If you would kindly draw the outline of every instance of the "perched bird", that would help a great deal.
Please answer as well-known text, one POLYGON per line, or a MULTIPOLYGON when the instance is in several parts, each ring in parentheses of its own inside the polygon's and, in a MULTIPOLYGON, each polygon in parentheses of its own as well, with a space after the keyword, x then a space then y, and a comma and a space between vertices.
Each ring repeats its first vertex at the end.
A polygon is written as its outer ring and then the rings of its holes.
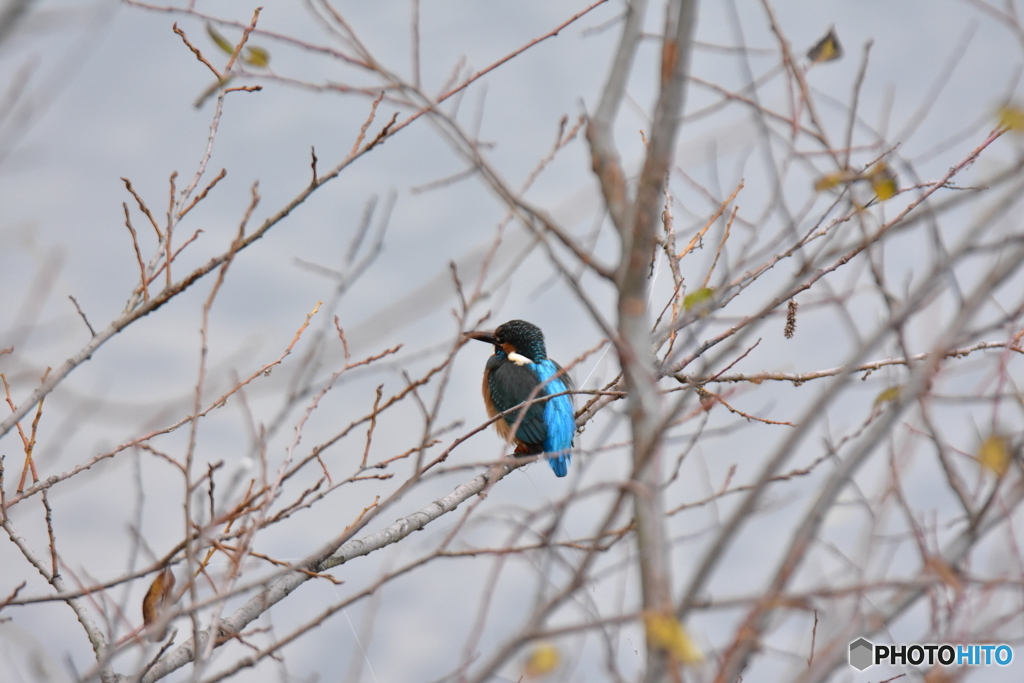
MULTIPOLYGON (((483 396, 488 414, 492 417, 529 400, 562 393, 572 389, 571 381, 558 364, 547 357, 543 334, 537 326, 523 320, 512 320, 501 325, 492 332, 471 332, 466 336, 494 345, 494 353, 487 361, 483 378, 483 396)), ((557 477, 566 477, 575 430, 574 414, 571 395, 565 394, 540 402, 533 403, 524 411, 512 411, 494 424, 501 437, 516 444, 515 455, 545 454, 557 477), (510 433, 517 421, 519 425, 512 439, 510 433)))

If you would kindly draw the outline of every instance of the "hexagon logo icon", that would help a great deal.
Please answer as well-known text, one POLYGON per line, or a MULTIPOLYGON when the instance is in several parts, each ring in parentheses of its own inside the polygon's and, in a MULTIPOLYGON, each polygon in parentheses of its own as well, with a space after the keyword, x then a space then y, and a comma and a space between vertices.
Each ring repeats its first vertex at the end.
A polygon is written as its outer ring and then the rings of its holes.
POLYGON ((862 637, 850 643, 849 660, 849 664, 860 671, 864 670, 872 665, 873 653, 873 644, 862 637))

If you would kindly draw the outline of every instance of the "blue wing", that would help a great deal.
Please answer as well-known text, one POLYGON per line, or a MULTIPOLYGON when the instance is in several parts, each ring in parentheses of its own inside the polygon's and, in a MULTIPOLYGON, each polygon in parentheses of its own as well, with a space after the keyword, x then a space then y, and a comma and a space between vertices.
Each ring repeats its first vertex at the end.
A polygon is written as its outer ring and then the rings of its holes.
MULTIPOLYGON (((528 400, 539 383, 537 376, 528 366, 521 366, 507 359, 496 355, 489 359, 487 380, 491 401, 497 413, 506 411, 528 400)), ((514 436, 534 453, 541 453, 541 447, 547 436, 547 427, 545 421, 545 404, 536 403, 527 408, 524 416, 520 410, 505 415, 504 420, 510 428, 519 420, 519 426, 514 436)))

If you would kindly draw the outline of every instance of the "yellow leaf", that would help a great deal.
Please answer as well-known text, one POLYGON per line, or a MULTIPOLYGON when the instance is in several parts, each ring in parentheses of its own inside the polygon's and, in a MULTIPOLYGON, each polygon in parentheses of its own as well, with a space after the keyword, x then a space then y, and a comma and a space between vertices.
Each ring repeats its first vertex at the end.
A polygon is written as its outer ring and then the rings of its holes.
POLYGON ((268 67, 270 59, 269 52, 262 47, 251 46, 244 49, 243 54, 243 61, 248 64, 255 67, 264 68, 268 67))
POLYGON ((884 201, 895 196, 898 192, 898 187, 895 178, 886 178, 873 183, 873 188, 880 201, 884 201))
POLYGON ((688 311, 697 306, 709 300, 713 297, 714 292, 713 288, 704 287, 693 292, 685 296, 683 302, 684 309, 688 311))
POLYGON ((837 186, 845 180, 845 174, 841 172, 834 172, 821 177, 815 182, 814 189, 819 192, 831 189, 837 186))
POLYGON ((147 638, 152 641, 160 641, 166 637, 167 629, 165 624, 160 630, 156 630, 154 624, 162 618, 172 605, 173 590, 175 582, 174 574, 167 566, 155 577, 143 600, 142 609, 144 623, 148 631, 147 638))
POLYGON ((901 385, 895 385, 884 390, 877 396, 873 404, 874 408, 883 403, 893 401, 899 398, 902 387, 901 385))
POLYGON ((234 45, 229 41, 214 28, 212 24, 207 23, 206 27, 209 35, 216 45, 229 55, 234 53, 234 45))
POLYGON ((858 174, 849 170, 841 170, 823 176, 816 181, 814 185, 814 189, 819 192, 825 191, 834 188, 840 184, 855 181, 862 177, 858 174))
POLYGON ((819 63, 837 60, 843 56, 843 51, 833 28, 828 33, 816 44, 807 53, 808 58, 814 63, 819 63))
POLYGON ((540 643, 532 651, 523 668, 523 675, 528 678, 535 678, 543 676, 553 671, 558 667, 560 660, 560 655, 558 650, 552 643, 540 643))
POLYGON ((893 197, 898 193, 898 186, 895 174, 885 162, 879 162, 865 173, 865 177, 871 182, 872 188, 880 201, 884 201, 893 197))
POLYGON ((964 587, 963 582, 957 573, 955 569, 942 558, 938 556, 928 556, 925 561, 925 567, 933 572, 946 584, 955 590, 958 594, 963 592, 964 587))
POLYGON ((688 664, 695 664, 703 660, 703 655, 687 634, 681 623, 671 615, 659 614, 649 614, 644 618, 648 642, 653 646, 669 652, 677 661, 688 664))
POLYGON ((1024 131, 1024 108, 1014 104, 1007 104, 1000 108, 998 112, 999 126, 1016 132, 1024 131))
POLYGON ((963 678, 959 672, 956 673, 944 671, 944 667, 932 667, 925 675, 923 679, 923 683, 956 683, 963 678))
POLYGON ((1008 441, 1005 437, 998 435, 991 435, 983 440, 979 448, 978 459, 981 465, 994 473, 998 476, 1002 476, 1006 471, 1009 465, 1010 459, 1010 449, 1008 441))

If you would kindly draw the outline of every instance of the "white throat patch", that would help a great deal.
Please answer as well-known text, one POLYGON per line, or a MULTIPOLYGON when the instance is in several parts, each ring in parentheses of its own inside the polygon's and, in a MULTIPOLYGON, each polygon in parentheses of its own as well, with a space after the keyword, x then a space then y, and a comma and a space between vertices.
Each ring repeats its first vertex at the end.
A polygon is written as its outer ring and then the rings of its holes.
POLYGON ((520 366, 522 366, 533 363, 530 359, 517 353, 513 352, 508 354, 508 359, 520 366))

